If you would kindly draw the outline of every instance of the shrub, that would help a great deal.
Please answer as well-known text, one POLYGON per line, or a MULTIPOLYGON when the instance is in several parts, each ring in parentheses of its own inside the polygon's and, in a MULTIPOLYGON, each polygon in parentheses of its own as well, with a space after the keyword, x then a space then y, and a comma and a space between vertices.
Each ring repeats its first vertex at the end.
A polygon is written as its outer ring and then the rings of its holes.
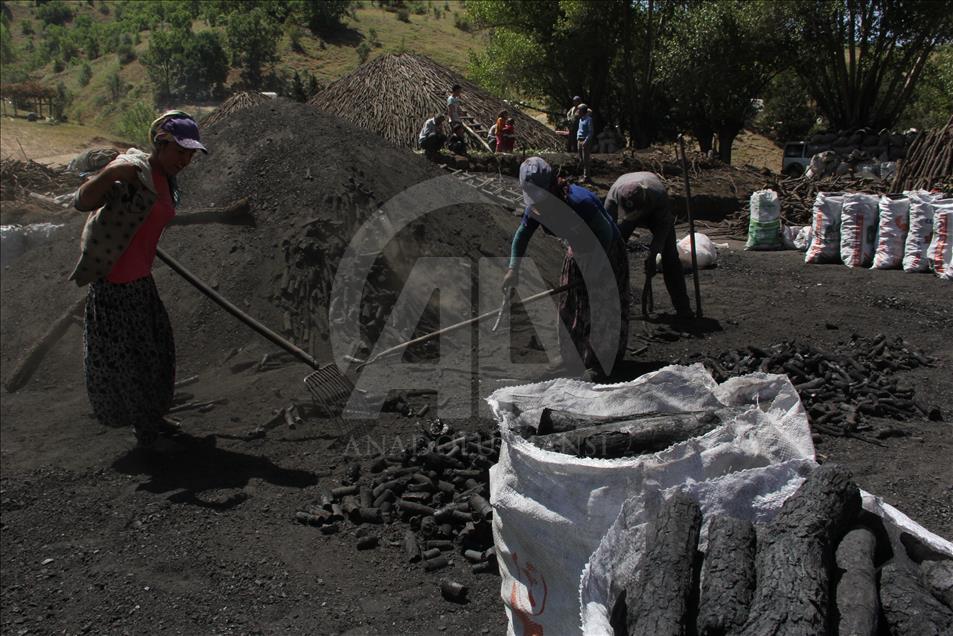
POLYGON ((472 25, 466 16, 458 13, 454 13, 454 26, 458 29, 467 32, 471 31, 472 25))
POLYGON ((73 19, 73 11, 67 4, 61 0, 53 0, 37 6, 35 10, 35 15, 37 19, 46 24, 51 24, 62 25, 73 19))
POLYGON ((34 34, 34 30, 32 24, 29 20, 21 20, 21 33, 26 36, 34 34))
POLYGON ((117 133, 125 139, 145 149, 151 147, 151 141, 149 137, 149 128, 156 115, 153 109, 140 100, 128 107, 120 116, 117 125, 117 133))
POLYGON ((80 70, 79 77, 79 82, 80 86, 84 87, 88 85, 92 77, 92 71, 90 66, 87 62, 83 62, 80 70))
POLYGON ((53 72, 58 73, 63 72, 65 68, 65 61, 61 58, 56 58, 53 63, 53 72))
POLYGON ((361 63, 364 63, 367 59, 371 51, 371 47, 369 46, 367 42, 362 42, 356 49, 357 54, 361 63))
POLYGON ((299 52, 303 52, 303 47, 301 43, 302 29, 296 24, 290 21, 286 25, 285 31, 288 37, 290 47, 292 51, 299 52))
POLYGON ((396 13, 398 20, 408 23, 410 23, 410 15, 409 11, 405 8, 399 8, 396 13))

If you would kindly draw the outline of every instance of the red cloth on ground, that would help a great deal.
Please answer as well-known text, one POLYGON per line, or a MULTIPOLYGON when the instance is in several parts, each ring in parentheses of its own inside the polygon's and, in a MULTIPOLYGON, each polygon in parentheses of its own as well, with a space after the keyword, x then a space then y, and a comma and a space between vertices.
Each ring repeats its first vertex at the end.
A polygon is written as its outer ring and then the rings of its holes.
POLYGON ((158 242, 164 229, 174 216, 175 211, 167 179, 159 170, 152 169, 153 181, 158 197, 148 215, 131 240, 127 248, 116 262, 106 279, 110 283, 127 283, 150 275, 156 252, 158 242))

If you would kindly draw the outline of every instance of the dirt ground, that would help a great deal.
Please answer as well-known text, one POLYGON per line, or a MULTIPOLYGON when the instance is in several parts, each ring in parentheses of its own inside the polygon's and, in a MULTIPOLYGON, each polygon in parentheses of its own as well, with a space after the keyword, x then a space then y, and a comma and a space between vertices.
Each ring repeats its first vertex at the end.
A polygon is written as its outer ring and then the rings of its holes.
MULTIPOLYGON (((179 392, 199 401, 219 400, 208 412, 184 411, 183 427, 194 438, 215 440, 151 461, 133 452, 131 431, 102 427, 92 418, 83 385, 81 327, 75 323, 48 354, 26 387, 0 399, 0 496, 3 576, 0 628, 4 633, 131 633, 496 634, 506 629, 498 577, 474 574, 459 555, 451 568, 430 574, 403 561, 402 524, 384 527, 378 549, 357 551, 353 527, 328 537, 293 520, 294 511, 341 483, 346 461, 338 423, 313 415, 293 430, 281 426, 262 439, 246 442, 241 436, 292 402, 307 406, 306 365, 286 361, 257 371, 258 360, 276 350, 195 293, 165 267, 156 268, 156 279, 176 330, 179 378, 199 377, 179 392), (439 582, 447 577, 470 586, 469 602, 455 605, 440 598, 439 582)), ((917 420, 895 424, 905 435, 882 440, 882 447, 856 439, 819 436, 816 441, 820 460, 847 464, 862 488, 880 496, 937 534, 953 538, 953 372, 953 313, 948 285, 929 275, 805 265, 799 252, 745 252, 738 241, 721 250, 717 268, 700 272, 704 319, 679 328, 685 335, 672 342, 651 337, 665 320, 643 321, 635 293, 630 328, 630 356, 611 379, 625 381, 696 353, 713 354, 750 345, 765 347, 783 340, 799 340, 827 349, 851 336, 900 335, 936 360, 935 366, 898 374, 928 405, 941 407, 944 422, 917 420)), ((80 220, 73 219, 68 234, 34 250, 3 269, 0 358, 4 381, 21 355, 84 292, 64 282, 73 261, 80 220)), ((163 240, 210 277, 221 269, 221 289, 252 310, 269 306, 270 285, 239 285, 258 266, 272 268, 250 251, 265 221, 291 223, 264 200, 258 202, 259 228, 175 228, 163 240)), ((494 425, 484 404, 478 413, 467 412, 493 388, 462 373, 443 373, 441 387, 467 398, 434 409, 444 421, 461 430, 492 430, 494 425)), ((419 431, 417 418, 388 413, 366 427, 352 422, 345 431, 391 447, 419 431)), ((529 326, 516 324, 510 340, 512 360, 538 360, 529 326)), ((533 246, 546 281, 557 275, 559 245, 539 236, 533 246)), ((405 170, 409 176, 431 174, 421 158, 407 154, 405 170)), ((480 249, 504 251, 506 243, 487 228, 480 249)), ((629 261, 634 288, 642 283, 642 261, 634 251, 629 261)), ((512 230, 518 218, 498 208, 493 223, 512 230)), ((671 310, 660 279, 654 292, 659 311, 671 310)), ((250 178, 237 169, 227 188, 237 190, 250 178)), ((235 157, 223 149, 217 159, 231 172, 235 157)), ((197 204, 216 193, 197 187, 197 204)), ((471 232, 464 216, 445 218, 471 232)), ((385 367, 382 378, 406 389, 385 367)), ((269 246, 279 247, 280 234, 267 234, 269 246)), ((479 339, 495 338, 484 328, 472 334, 479 339)), ((271 325, 280 320, 280 311, 266 316, 271 325)))

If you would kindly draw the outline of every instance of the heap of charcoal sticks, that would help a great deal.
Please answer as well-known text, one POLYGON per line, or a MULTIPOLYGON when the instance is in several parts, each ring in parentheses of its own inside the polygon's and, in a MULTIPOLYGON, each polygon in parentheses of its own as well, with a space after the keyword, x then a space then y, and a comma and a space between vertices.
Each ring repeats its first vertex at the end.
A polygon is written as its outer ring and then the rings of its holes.
POLYGON ((758 371, 788 375, 812 419, 812 428, 819 432, 834 435, 844 435, 866 428, 865 416, 883 417, 902 421, 914 418, 943 419, 938 407, 928 405, 916 398, 914 388, 900 384, 894 376, 897 371, 932 365, 934 361, 899 337, 889 338, 883 335, 867 338, 854 335, 835 351, 824 351, 804 342, 782 342, 765 349, 753 346, 708 357, 696 354, 683 362, 702 362, 717 381, 758 371))
POLYGON ((848 470, 835 465, 823 465, 810 474, 797 492, 787 499, 772 521, 763 526, 723 515, 710 518, 706 554, 697 550, 703 518, 697 503, 681 490, 664 502, 645 530, 643 558, 634 572, 613 586, 619 591, 611 613, 615 634, 661 636, 696 633, 701 636, 781 634, 811 636, 830 634, 953 634, 953 560, 914 541, 892 543, 879 517, 861 509, 861 495, 848 470))
POLYGON ((355 528, 358 549, 374 549, 383 541, 403 548, 408 562, 418 564, 427 571, 439 570, 452 564, 452 554, 456 551, 470 564, 473 573, 498 573, 491 527, 493 509, 488 502, 489 468, 498 461, 500 442, 499 433, 453 432, 435 419, 423 434, 413 437, 413 442, 398 452, 378 456, 365 462, 352 462, 347 465, 341 485, 322 495, 319 501, 309 503, 294 513, 297 522, 318 527, 323 534, 334 534, 348 527, 355 528))

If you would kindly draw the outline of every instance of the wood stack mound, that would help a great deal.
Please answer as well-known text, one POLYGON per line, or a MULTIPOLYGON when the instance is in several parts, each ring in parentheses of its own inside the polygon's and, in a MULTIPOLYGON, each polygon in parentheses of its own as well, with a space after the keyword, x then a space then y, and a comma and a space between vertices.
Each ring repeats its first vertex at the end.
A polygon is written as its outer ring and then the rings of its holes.
MULTIPOLYGON (((834 634, 949 635, 953 629, 952 560, 933 552, 906 534, 907 542, 892 541, 879 517, 862 510, 860 492, 848 470, 828 463, 814 470, 768 524, 754 526, 750 522, 725 516, 713 516, 709 521, 707 552, 698 551, 703 516, 697 503, 681 491, 666 500, 645 530, 644 556, 635 571, 619 586, 622 590, 611 612, 615 634, 662 636, 689 634, 754 636, 777 634, 812 636, 834 634)), ((639 527, 635 521, 626 527, 639 527)))
POLYGON ((468 114, 486 130, 494 123, 500 111, 507 110, 515 121, 516 147, 537 150, 560 150, 565 144, 564 139, 541 123, 519 111, 512 105, 492 95, 425 56, 406 53, 384 55, 362 65, 350 74, 334 82, 314 96, 309 103, 352 124, 374 132, 398 146, 414 148, 420 131, 425 121, 433 116, 446 113, 446 100, 452 85, 459 84, 462 88, 461 103, 468 114))
POLYGON ((699 359, 700 354, 683 360, 683 364, 701 361, 719 383, 731 377, 756 372, 784 374, 791 380, 812 420, 812 429, 826 434, 856 436, 857 432, 872 429, 866 421, 867 416, 883 417, 901 421, 916 418, 943 419, 939 407, 926 405, 916 398, 914 387, 898 384, 894 372, 933 365, 933 360, 915 349, 899 337, 891 339, 879 334, 873 338, 852 337, 839 352, 822 351, 808 343, 782 342, 765 349, 754 346, 699 359))
POLYGON ((920 133, 911 145, 906 158, 900 162, 897 173, 892 184, 893 191, 897 192, 906 190, 927 189, 953 190, 953 114, 945 127, 920 133))
POLYGON ((244 91, 236 94, 226 100, 214 111, 202 120, 202 126, 210 126, 228 117, 232 114, 253 105, 268 101, 270 98, 257 91, 244 91))

